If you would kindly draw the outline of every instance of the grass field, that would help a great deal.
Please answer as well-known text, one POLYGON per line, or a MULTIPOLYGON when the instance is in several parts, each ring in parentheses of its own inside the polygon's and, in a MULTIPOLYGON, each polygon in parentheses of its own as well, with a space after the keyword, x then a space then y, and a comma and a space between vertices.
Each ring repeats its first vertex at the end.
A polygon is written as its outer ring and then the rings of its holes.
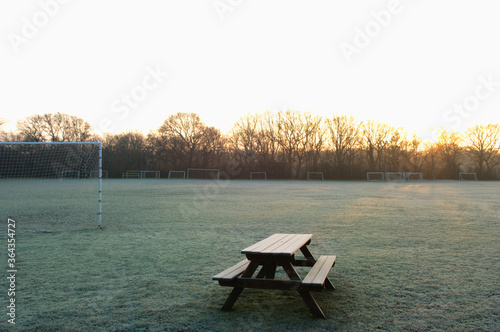
MULTIPOLYGON (((103 230, 97 230, 97 200, 95 182, 67 181, 60 182, 0 181, 1 251, 5 277, 7 269, 7 217, 16 220, 16 331, 89 330, 257 331, 372 330, 498 330, 500 306, 500 182, 434 182, 400 183, 274 181, 106 180, 103 189, 103 230), (337 290, 313 294, 328 318, 324 320, 313 318, 298 293, 246 289, 230 312, 218 311, 231 289, 211 280, 212 276, 244 258, 238 251, 274 233, 314 233, 310 248, 314 255, 329 254, 337 255, 337 262, 329 275, 337 290)), ((0 330, 13 329, 7 322, 8 281, 2 276, 0 330)))

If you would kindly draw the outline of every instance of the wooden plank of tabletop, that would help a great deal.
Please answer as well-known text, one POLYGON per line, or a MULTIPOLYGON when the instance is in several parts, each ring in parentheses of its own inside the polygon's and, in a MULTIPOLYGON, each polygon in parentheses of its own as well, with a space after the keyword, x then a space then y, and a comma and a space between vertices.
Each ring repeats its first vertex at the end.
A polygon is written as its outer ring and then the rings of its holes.
POLYGON ((298 250, 311 240, 312 236, 312 234, 296 234, 293 239, 279 248, 278 247, 274 253, 274 254, 287 255, 292 255, 298 250))
POLYGON ((246 248, 241 251, 241 253, 245 254, 250 253, 258 253, 271 245, 276 242, 288 235, 286 234, 273 234, 267 238, 258 242, 257 243, 246 248))
POLYGON ((247 254, 252 254, 257 255, 261 254, 268 255, 282 255, 291 256, 312 238, 312 234, 275 234, 267 238, 254 245, 242 250, 242 253, 247 254))

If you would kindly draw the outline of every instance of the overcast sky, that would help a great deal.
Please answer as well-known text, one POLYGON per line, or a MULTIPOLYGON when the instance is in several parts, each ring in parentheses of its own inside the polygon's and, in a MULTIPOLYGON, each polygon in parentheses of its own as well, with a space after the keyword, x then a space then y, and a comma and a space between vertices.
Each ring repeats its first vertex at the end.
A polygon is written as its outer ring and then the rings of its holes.
POLYGON ((500 123, 500 1, 496 0, 391 0, 295 1, 223 0, 177 1, 155 0, 142 1, 120 0, 97 1, 93 0, 0 1, 0 28, 2 39, 0 46, 0 117, 9 120, 11 128, 18 119, 33 114, 60 112, 78 116, 89 122, 99 132, 148 131, 159 127, 169 115, 179 112, 196 112, 208 124, 226 131, 244 114, 291 109, 329 116, 333 113, 353 114, 360 120, 377 120, 412 131, 443 126, 451 130, 460 130, 478 123, 500 123))

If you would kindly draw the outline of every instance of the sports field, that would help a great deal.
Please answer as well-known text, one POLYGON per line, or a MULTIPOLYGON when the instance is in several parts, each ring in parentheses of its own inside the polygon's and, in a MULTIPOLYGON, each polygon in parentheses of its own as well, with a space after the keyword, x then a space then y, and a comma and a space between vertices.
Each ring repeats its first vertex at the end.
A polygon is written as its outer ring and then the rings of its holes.
POLYGON ((1 312, 0 331, 13 327, 8 323, 7 238, 7 219, 12 218, 16 224, 16 330, 92 330, 255 331, 376 330, 497 330, 500 325, 500 182, 460 182, 456 181, 399 183, 304 181, 114 180, 109 179, 103 183, 103 230, 97 229, 97 183, 89 180, 47 181, 0 181, 0 197, 2 225, 0 244, 4 280, 0 285, 1 312), (218 286, 210 277, 245 258, 238 251, 274 233, 314 233, 310 248, 314 255, 327 254, 337 255, 337 262, 329 275, 337 290, 313 294, 328 318, 324 320, 313 318, 297 292, 245 290, 230 313, 218 311, 231 288, 218 286))

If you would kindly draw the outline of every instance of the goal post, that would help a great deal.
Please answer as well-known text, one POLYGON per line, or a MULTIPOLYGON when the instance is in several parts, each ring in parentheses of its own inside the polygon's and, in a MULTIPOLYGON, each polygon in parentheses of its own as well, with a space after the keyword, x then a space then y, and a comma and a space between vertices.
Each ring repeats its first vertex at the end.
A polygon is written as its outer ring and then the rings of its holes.
POLYGON ((183 171, 170 170, 168 174, 168 179, 185 179, 186 177, 186 173, 187 172, 183 171))
POLYGON ((384 181, 385 179, 384 172, 367 172, 367 181, 384 181))
POLYGON ((90 176, 92 178, 99 178, 99 174, 101 174, 101 177, 104 178, 108 178, 108 174, 107 170, 101 170, 101 172, 100 172, 97 170, 92 170, 90 176))
POLYGON ((188 168, 187 171, 187 179, 208 179, 219 180, 219 169, 210 169, 192 168, 188 168))
POLYGON ((405 179, 405 178, 402 172, 386 172, 385 175, 385 179, 388 181, 404 181, 405 179))
MULTIPOLYGON (((102 142, 0 142, 0 182, 4 182, 5 191, 1 195, 8 193, 21 199, 23 203, 17 204, 9 210, 29 215, 32 219, 30 227, 42 226, 42 219, 49 219, 55 224, 69 221, 57 219, 64 215, 79 225, 86 217, 88 209, 97 201, 97 225, 101 229, 102 213, 102 142), (39 211, 30 206, 30 199, 44 201, 47 206, 41 206, 39 211), (56 204, 58 199, 71 201, 74 207, 61 206, 56 204), (80 196, 85 198, 85 204, 77 202, 80 196), (71 212, 78 213, 78 217, 71 216, 71 212), (75 179, 75 181, 61 181, 64 179, 75 179), (96 186, 90 179, 97 179, 96 186), (66 209, 63 214, 59 209, 66 209), (45 215, 53 212, 52 216, 45 215), (49 210, 48 206, 56 210, 49 210), (40 180, 49 181, 41 183, 40 180), (95 202, 92 197, 96 198, 95 202)), ((13 213, 8 211, 4 213, 13 213)))
POLYGON ((323 172, 307 172, 307 180, 324 180, 324 177, 323 172))
POLYGON ((407 172, 403 174, 406 181, 422 181, 424 180, 422 172, 407 172))
POLYGON ((267 180, 267 172, 250 172, 250 179, 253 180, 267 180))
POLYGON ((459 175, 459 181, 477 181, 477 174, 472 172, 460 172, 459 175))

